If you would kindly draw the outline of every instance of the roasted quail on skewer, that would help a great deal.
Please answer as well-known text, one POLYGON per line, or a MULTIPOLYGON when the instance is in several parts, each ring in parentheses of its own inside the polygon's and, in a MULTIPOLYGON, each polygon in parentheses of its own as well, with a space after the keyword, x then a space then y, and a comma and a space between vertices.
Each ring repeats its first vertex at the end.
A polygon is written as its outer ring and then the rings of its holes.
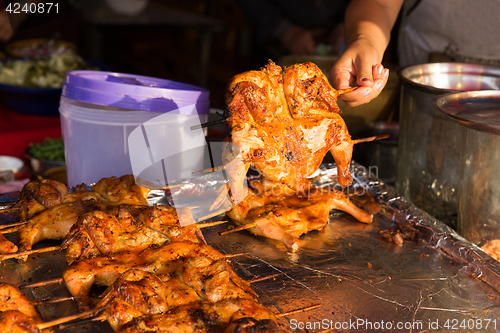
POLYGON ((158 248, 149 248, 138 254, 135 252, 123 252, 115 255, 101 256, 76 262, 71 265, 64 271, 63 276, 66 286, 72 295, 80 298, 82 307, 88 302, 87 297, 93 284, 108 286, 112 284, 122 273, 132 268, 158 274, 169 274, 176 271, 187 258, 204 256, 212 260, 216 260, 225 259, 224 255, 213 248, 207 245, 185 241, 169 243, 158 248))
POLYGON ((339 183, 343 186, 349 185, 352 180, 349 170, 353 144, 336 102, 339 92, 332 88, 325 76, 315 64, 311 63, 298 64, 287 67, 279 67, 271 61, 259 71, 249 71, 237 75, 229 82, 226 97, 226 103, 230 116, 226 119, 230 133, 229 141, 238 147, 231 149, 226 149, 223 158, 226 164, 233 162, 232 168, 227 168, 233 201, 241 201, 244 197, 243 188, 246 172, 251 164, 267 179, 284 184, 296 191, 307 190, 311 185, 307 178, 316 171, 328 150, 332 153, 339 171, 339 183), (234 161, 241 158, 240 164, 234 161))
POLYGON ((138 253, 152 246, 159 246, 172 241, 188 240, 194 242, 198 242, 198 233, 199 229, 195 222, 189 209, 185 208, 177 209, 167 206, 138 206, 120 205, 117 214, 97 210, 83 214, 72 227, 62 244, 61 248, 67 248, 66 255, 68 266, 77 260, 87 259, 101 255, 109 255, 124 251, 134 252, 138 253), (181 227, 182 223, 186 227, 181 227))
POLYGON ((330 210, 337 209, 349 213, 361 222, 370 223, 374 216, 355 206, 344 193, 333 189, 312 188, 307 191, 300 193, 295 192, 283 185, 264 180, 264 184, 259 180, 255 180, 250 183, 250 189, 245 200, 233 206, 233 208, 226 214, 239 225, 248 226, 248 230, 254 234, 281 241, 291 252, 297 252, 300 242, 298 237, 310 231, 323 229, 327 224, 330 210))
MULTIPOLYGON (((4 283, 0 283, 0 332, 15 332, 38 333, 40 332, 37 327, 42 321, 36 310, 25 295, 14 286, 4 283)), ((53 329, 46 329, 41 331, 45 333, 53 332, 53 329)))
POLYGON ((225 299, 215 303, 204 301, 189 304, 177 307, 163 314, 157 314, 135 319, 124 326, 119 332, 124 333, 165 332, 181 332, 186 333, 191 332, 202 333, 206 332, 237 333, 248 333, 252 332, 269 333, 280 332, 277 322, 277 319, 273 312, 253 300, 235 298, 233 299, 225 299))

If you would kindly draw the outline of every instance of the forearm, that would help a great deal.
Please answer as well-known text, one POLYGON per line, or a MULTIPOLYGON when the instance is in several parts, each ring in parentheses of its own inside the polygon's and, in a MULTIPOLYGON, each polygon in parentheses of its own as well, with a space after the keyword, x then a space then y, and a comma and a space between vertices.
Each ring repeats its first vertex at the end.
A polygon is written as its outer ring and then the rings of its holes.
POLYGON ((346 11, 345 18, 345 40, 347 46, 356 41, 363 40, 371 44, 377 52, 380 62, 389 42, 391 32, 404 0, 352 0, 346 11))

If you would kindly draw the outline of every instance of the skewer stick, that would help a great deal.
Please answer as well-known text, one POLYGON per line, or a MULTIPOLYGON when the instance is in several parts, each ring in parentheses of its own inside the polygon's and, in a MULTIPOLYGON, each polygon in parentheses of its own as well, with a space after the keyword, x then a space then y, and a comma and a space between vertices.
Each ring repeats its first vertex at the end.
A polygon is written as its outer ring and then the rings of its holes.
POLYGON ((389 134, 381 134, 383 135, 372 136, 370 137, 353 140, 352 141, 353 144, 355 144, 367 142, 379 140, 388 138, 389 136, 389 134))
MULTIPOLYGON (((47 280, 29 284, 27 284, 19 286, 19 290, 33 288, 50 285, 55 284, 60 284, 64 283, 64 282, 63 278, 54 278, 56 279, 47 280)), ((240 253, 228 254, 223 255, 224 259, 229 259, 231 258, 243 256, 247 254, 247 252, 238 252, 240 253)))
POLYGON ((248 280, 246 281, 251 284, 271 279, 275 279, 278 276, 283 275, 280 273, 276 273, 278 274, 274 274, 257 278, 252 279, 248 280))
POLYGON ((59 328, 61 330, 68 328, 72 326, 79 325, 85 325, 85 324, 94 322, 98 321, 102 322, 107 320, 107 317, 103 315, 100 315, 98 316, 86 319, 81 320, 73 323, 69 323, 64 325, 60 325, 59 328))
POLYGON ((358 88, 360 87, 357 86, 353 86, 355 87, 352 87, 344 89, 337 90, 339 95, 341 95, 347 93, 348 93, 357 89, 358 88))
POLYGON ((14 226, 14 227, 6 229, 0 230, 0 233, 3 234, 13 233, 18 231, 20 230, 22 226, 14 226))
POLYGON ((226 121, 225 117, 224 119, 221 119, 204 123, 203 123, 199 125, 191 126, 190 128, 191 130, 195 130, 207 127, 216 125, 225 123, 226 121))
POLYGON ((23 225, 29 222, 27 221, 22 221, 20 222, 12 223, 4 225, 2 225, 0 226, 0 230, 6 229, 9 228, 23 225))
POLYGON ((22 289, 34 288, 38 287, 43 286, 54 284, 61 284, 64 282, 63 278, 54 278, 56 279, 42 281, 34 283, 19 286, 20 291, 22 289))
POLYGON ((60 250, 62 248, 59 246, 54 246, 50 247, 42 248, 13 253, 8 254, 0 255, 0 261, 6 260, 7 259, 16 258, 29 255, 32 254, 48 252, 60 250))
POLYGON ((95 309, 84 312, 77 314, 61 318, 47 322, 39 324, 37 324, 37 329, 42 330, 50 327, 59 325, 73 320, 91 315, 92 315, 105 309, 105 307, 95 309))
POLYGON ((219 233, 220 236, 236 232, 243 230, 249 229, 254 227, 258 224, 255 222, 251 222, 253 223, 246 224, 239 227, 224 231, 219 233))
POLYGON ((286 312, 276 314, 274 315, 278 318, 281 318, 286 316, 304 312, 308 311, 321 307, 321 305, 319 304, 304 308, 286 312))
POLYGON ((71 300, 72 301, 76 299, 75 297, 60 297, 58 298, 48 298, 39 300, 31 301, 29 302, 34 306, 42 304, 47 304, 58 303, 71 300))
POLYGON ((240 253, 228 254, 224 255, 224 258, 227 259, 243 256, 249 254, 246 252, 238 252, 240 253))
POLYGON ((202 228, 210 227, 226 223, 229 221, 227 220, 220 220, 222 221, 206 222, 208 223, 196 224, 197 228, 201 229, 202 228))
POLYGON ((0 209, 0 213, 5 213, 18 210, 19 208, 15 206, 11 206, 11 207, 0 209))

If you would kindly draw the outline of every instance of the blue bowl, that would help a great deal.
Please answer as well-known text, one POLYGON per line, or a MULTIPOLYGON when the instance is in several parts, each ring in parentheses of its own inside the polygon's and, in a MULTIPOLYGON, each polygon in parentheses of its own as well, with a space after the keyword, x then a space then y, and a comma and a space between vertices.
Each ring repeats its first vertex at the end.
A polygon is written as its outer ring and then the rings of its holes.
MULTIPOLYGON (((0 84, 0 101, 5 108, 22 114, 42 116, 59 116, 59 104, 62 91, 62 88, 50 88, 28 87, 0 84)), ((108 70, 108 67, 102 64, 89 60, 85 60, 90 66, 97 67, 101 70, 108 70)))

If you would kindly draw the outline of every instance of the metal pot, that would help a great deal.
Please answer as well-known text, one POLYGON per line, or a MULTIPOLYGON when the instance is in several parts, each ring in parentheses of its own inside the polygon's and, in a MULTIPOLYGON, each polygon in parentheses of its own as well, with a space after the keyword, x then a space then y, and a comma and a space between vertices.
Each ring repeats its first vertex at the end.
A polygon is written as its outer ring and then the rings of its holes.
POLYGON ((455 63, 433 63, 412 66, 401 69, 398 73, 402 81, 400 116, 400 132, 398 150, 398 161, 396 187, 398 192, 416 205, 452 227, 456 227, 456 223, 458 211, 458 195, 461 135, 460 125, 451 120, 435 109, 432 103, 436 97, 452 92, 491 89, 500 89, 500 68, 475 64, 455 63))
POLYGON ((460 183, 458 189, 459 206, 458 223, 458 231, 471 242, 482 245, 491 240, 500 239, 500 178, 498 174, 498 166, 500 166, 500 91, 474 91, 448 94, 440 97, 435 100, 436 107, 462 128, 462 142, 460 152, 460 183))

